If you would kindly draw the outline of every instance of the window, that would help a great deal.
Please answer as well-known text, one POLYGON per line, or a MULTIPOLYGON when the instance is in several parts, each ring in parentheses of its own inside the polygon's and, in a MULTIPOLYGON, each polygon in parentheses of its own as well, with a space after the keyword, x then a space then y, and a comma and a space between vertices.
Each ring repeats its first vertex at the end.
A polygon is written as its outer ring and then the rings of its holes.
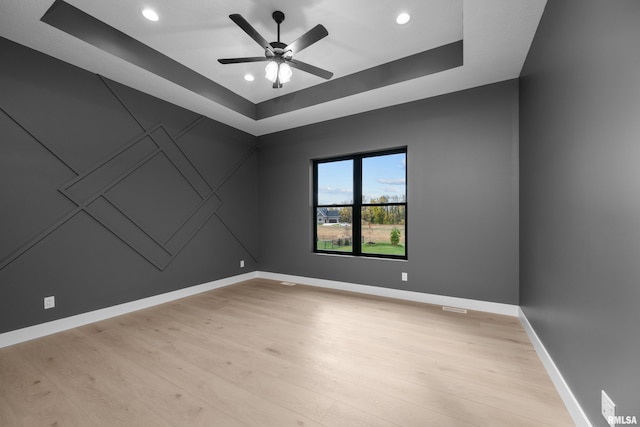
POLYGON ((406 148, 398 149, 318 160, 313 161, 314 197, 314 252, 407 259, 406 212, 407 205, 406 194, 406 148))

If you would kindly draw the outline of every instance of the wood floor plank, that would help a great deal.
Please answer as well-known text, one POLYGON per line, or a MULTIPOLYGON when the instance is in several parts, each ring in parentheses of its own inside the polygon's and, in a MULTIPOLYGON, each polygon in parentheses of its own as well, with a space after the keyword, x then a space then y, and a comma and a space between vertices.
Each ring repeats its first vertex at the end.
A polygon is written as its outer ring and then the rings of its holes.
MULTIPOLYGON (((125 357, 126 351, 122 351, 123 341, 109 340, 104 338, 108 333, 87 335, 78 330, 76 340, 86 341, 91 347, 91 351, 103 355, 99 370, 113 376, 121 377, 122 387, 128 388, 135 394, 137 403, 146 407, 155 412, 167 422, 172 425, 205 426, 241 426, 246 425, 223 411, 210 404, 204 396, 194 392, 190 384, 186 384, 182 381, 174 382, 167 379, 150 368, 147 358, 138 353, 135 359, 125 357)), ((81 347, 76 343, 70 342, 75 347, 81 347)), ((166 364, 160 368, 165 369, 166 364)))
POLYGON ((56 425, 85 426, 94 422, 82 409, 71 401, 38 369, 14 351, 0 351, 0 425, 4 426, 25 425, 56 425), (67 414, 73 414, 72 418, 67 414))
POLYGON ((336 401, 334 405, 330 409, 323 420, 323 425, 326 427, 399 427, 399 425, 385 420, 362 411, 340 402, 336 401))
POLYGON ((356 409, 379 418, 385 421, 404 426, 458 426, 465 427, 477 425, 457 419, 449 414, 431 410, 422 406, 411 403, 393 396, 374 383, 364 383, 351 380, 340 375, 333 375, 328 372, 318 372, 314 368, 304 367, 292 367, 282 375, 290 381, 296 383, 307 383, 314 389, 334 398, 340 402, 347 402, 356 409))
MULTIPOLYGON (((215 389, 223 386, 235 393, 245 393, 245 400, 251 400, 254 407, 259 407, 267 413, 261 415, 258 411, 253 416, 254 420, 262 418, 268 419, 268 414, 275 409, 281 413, 281 422, 284 426, 284 413, 289 411, 292 425, 298 422, 305 422, 310 425, 310 420, 320 420, 334 401, 304 388, 285 383, 273 374, 265 373, 274 370, 268 368, 268 361, 258 358, 243 349, 221 340, 209 341, 204 333, 193 334, 188 325, 181 325, 177 322, 163 320, 164 314, 155 310, 155 313, 146 312, 142 321, 133 317, 124 321, 127 326, 126 336, 132 336, 139 345, 149 347, 158 341, 162 342, 159 353, 146 360, 148 364, 157 368, 161 375, 177 383, 182 383, 185 388, 194 388, 215 399, 215 406, 246 422, 248 411, 246 407, 236 405, 227 399, 220 399, 215 389), (180 366, 167 373, 166 366, 180 366), (161 323, 164 329, 154 327, 161 323)), ((93 335, 108 339, 111 329, 93 335)), ((124 344, 124 338, 117 342, 112 338, 110 342, 124 344)))
MULTIPOLYGON (((303 352, 305 347, 313 346, 314 352, 314 358, 318 359, 323 354, 330 358, 335 358, 339 356, 344 364, 347 360, 343 354, 338 354, 342 351, 340 340, 349 338, 349 345, 358 340, 356 347, 360 353, 367 353, 371 356, 398 367, 403 363, 417 366, 427 361, 448 361, 456 370, 458 366, 474 365, 474 370, 480 367, 489 375, 493 377, 501 376, 503 381, 516 385, 524 383, 528 387, 535 386, 540 376, 528 377, 521 379, 521 365, 511 369, 509 364, 500 363, 498 358, 490 357, 484 365, 480 364, 479 356, 466 349, 455 349, 445 354, 439 352, 433 355, 433 348, 446 348, 450 349, 446 342, 437 342, 438 345, 418 346, 408 353, 389 342, 378 344, 373 341, 380 341, 381 335, 373 335, 366 329, 361 330, 358 334, 351 332, 345 335, 341 333, 336 340, 331 340, 330 335, 334 330, 328 332, 326 327, 320 329, 316 323, 314 327, 314 337, 321 336, 320 341, 309 335, 304 337, 298 352, 303 352)), ((279 324, 280 328, 274 332, 266 331, 262 333, 253 330, 258 324, 264 328, 269 326, 263 318, 250 313, 243 313, 242 318, 252 324, 246 328, 247 333, 255 332, 257 336, 253 339, 258 342, 264 336, 272 338, 286 346, 297 345, 286 342, 290 339, 287 335, 283 335, 278 331, 286 331, 286 325, 279 324)), ((408 346, 416 346, 419 341, 419 337, 411 336, 405 336, 403 332, 396 331, 396 335, 403 341, 409 342, 408 346)), ((353 364, 358 365, 368 362, 361 358, 353 364)), ((541 376, 543 383, 548 386, 548 378, 541 376)), ((526 350, 535 356, 533 349, 530 345, 526 350)), ((444 371, 448 369, 446 363, 438 368, 444 371)), ((269 323, 278 322, 272 318, 269 323)), ((295 349, 288 352, 294 353, 295 349)), ((536 371, 537 375, 542 371, 536 371)), ((241 317, 238 312, 236 316, 241 317)), ((268 342, 263 345, 268 346, 268 342)))
MULTIPOLYGON (((89 412, 95 421, 92 425, 112 425, 116 426, 141 425, 152 422, 159 426, 170 426, 164 420, 148 409, 136 404, 136 396, 126 387, 127 383, 96 370, 96 366, 89 366, 76 363, 77 359, 88 355, 80 348, 63 347, 58 343, 65 341, 66 331, 55 335, 28 342, 20 345, 20 354, 41 370, 66 396, 89 412)), ((90 356, 85 360, 90 360, 90 356)))
POLYGON ((0 350, 0 426, 65 425, 171 425, 335 427, 340 426, 471 426, 567 426, 574 425, 517 318, 470 311, 466 314, 443 312, 442 307, 299 285, 287 286, 261 278, 237 284, 0 350))
MULTIPOLYGON (((543 424, 572 425, 565 408, 557 405, 557 399, 545 400, 533 395, 523 397, 526 391, 519 390, 515 393, 516 385, 502 389, 471 381, 466 378, 459 378, 434 371, 427 372, 423 371, 416 378, 410 377, 407 380, 425 387, 434 387, 448 394, 483 404, 490 407, 501 408, 510 412, 538 421, 543 424)), ((404 384, 403 391, 408 392, 413 388, 404 384)))
POLYGON ((163 380, 171 382, 186 392, 195 396, 206 405, 216 411, 215 417, 216 425, 229 426, 247 425, 235 419, 219 408, 215 401, 207 394, 201 393, 203 383, 215 383, 216 378, 193 366, 187 361, 172 357, 159 346, 147 344, 144 340, 132 333, 129 328, 125 331, 117 327, 112 327, 108 324, 113 320, 102 322, 99 329, 94 329, 92 325, 80 328, 92 341, 107 347, 137 369, 145 369, 152 372, 163 380))

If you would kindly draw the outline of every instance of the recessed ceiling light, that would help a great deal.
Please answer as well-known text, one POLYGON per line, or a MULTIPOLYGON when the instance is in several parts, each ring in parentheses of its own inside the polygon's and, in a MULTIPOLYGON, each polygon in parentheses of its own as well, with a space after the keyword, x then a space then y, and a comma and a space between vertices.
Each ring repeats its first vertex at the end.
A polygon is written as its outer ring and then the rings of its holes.
POLYGON ((404 12, 398 15, 396 19, 396 23, 400 25, 403 25, 409 22, 411 18, 409 14, 404 12))
POLYGON ((141 13, 144 17, 149 20, 155 22, 159 20, 159 17, 157 13, 153 10, 149 8, 144 8, 141 13))
POLYGON ((255 80, 254 76, 251 74, 246 74, 244 77, 245 80, 251 82, 255 80))

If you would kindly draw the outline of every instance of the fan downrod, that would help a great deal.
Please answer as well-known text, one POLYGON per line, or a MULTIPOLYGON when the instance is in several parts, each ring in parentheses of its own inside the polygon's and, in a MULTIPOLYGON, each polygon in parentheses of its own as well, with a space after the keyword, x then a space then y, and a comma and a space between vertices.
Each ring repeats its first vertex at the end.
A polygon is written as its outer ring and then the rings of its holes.
POLYGON ((277 24, 277 40, 278 46, 280 43, 280 24, 284 21, 285 17, 284 13, 280 11, 274 11, 272 15, 272 17, 277 24))

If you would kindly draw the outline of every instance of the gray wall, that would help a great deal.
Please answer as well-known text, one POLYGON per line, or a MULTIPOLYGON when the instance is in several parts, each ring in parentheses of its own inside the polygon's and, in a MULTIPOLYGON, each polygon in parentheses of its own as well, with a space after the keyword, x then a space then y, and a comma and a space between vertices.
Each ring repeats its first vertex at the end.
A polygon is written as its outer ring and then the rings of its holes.
POLYGON ((231 128, 0 38, 0 229, 0 333, 257 269, 257 165, 256 138, 231 128), (55 295, 57 308, 44 311, 43 297, 55 295), (239 268, 241 258, 247 263, 244 271, 239 268))
POLYGON ((599 411, 599 391, 604 388, 617 404, 620 415, 640 415, 640 314, 636 308, 640 297, 640 144, 640 25, 640 2, 633 0, 549 1, 519 82, 510 81, 260 137, 254 137, 15 44, 0 38, 0 320, 0 333, 257 269, 268 271, 521 305, 593 424, 605 426, 599 411), (311 159, 407 145, 408 149, 409 261, 326 256, 312 253, 311 159), (42 298, 53 294, 57 299, 56 309, 43 311, 42 298), (400 282, 402 271, 409 272, 409 282, 400 282), (240 258, 248 265, 241 271, 240 258))
POLYGON ((518 89, 517 80, 502 83, 259 137, 259 182, 260 270, 288 274, 513 304, 518 304, 518 167, 517 152, 518 89), (331 256, 312 253, 311 159, 403 146, 408 148, 408 261, 331 256), (409 282, 401 282, 401 272, 408 272, 409 282))
POLYGON ((600 390, 604 389, 618 406, 618 415, 640 415, 640 209, 640 2, 633 0, 552 1, 548 3, 521 76, 521 137, 521 306, 595 427, 607 425, 600 413, 600 390))

